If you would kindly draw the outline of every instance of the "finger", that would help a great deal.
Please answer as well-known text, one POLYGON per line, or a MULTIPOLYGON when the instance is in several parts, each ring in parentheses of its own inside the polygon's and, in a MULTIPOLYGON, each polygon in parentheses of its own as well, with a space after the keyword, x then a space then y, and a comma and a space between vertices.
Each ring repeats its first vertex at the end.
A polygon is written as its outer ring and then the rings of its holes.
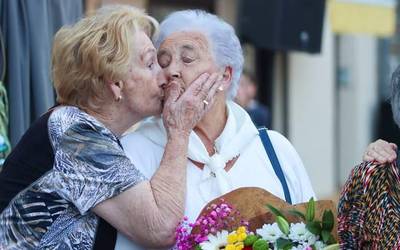
POLYGON ((374 147, 375 152, 376 151, 385 157, 387 157, 387 161, 390 162, 391 162, 397 158, 397 151, 393 149, 393 145, 396 149, 397 147, 395 144, 386 142, 386 141, 381 140, 378 142, 378 146, 374 147))
POLYGON ((208 93, 210 89, 222 79, 222 76, 218 73, 214 73, 212 74, 211 74, 209 79, 205 82, 202 88, 204 90, 208 93))
POLYGON ((366 162, 370 162, 374 161, 374 158, 370 156, 365 154, 363 157, 363 161, 366 162))
POLYGON ((383 148, 382 152, 383 150, 387 155, 391 156, 396 155, 396 150, 395 152, 389 144, 388 147, 383 148))
POLYGON ((215 101, 215 97, 218 92, 220 87, 222 86, 222 82, 219 80, 217 80, 212 86, 210 89, 206 98, 206 101, 210 104, 207 106, 211 107, 215 101))
POLYGON ((387 162, 387 158, 384 157, 380 154, 374 151, 369 151, 368 154, 368 156, 373 158, 373 161, 380 163, 378 164, 383 164, 387 162))
POLYGON ((212 87, 217 83, 219 76, 218 74, 214 73, 209 78, 203 85, 198 94, 198 97, 203 100, 207 99, 208 100, 207 98, 212 87))
POLYGON ((210 77, 211 76, 207 73, 203 73, 195 80, 194 80, 186 90, 185 93, 186 95, 190 95, 197 96, 200 92, 204 84, 210 77))
POLYGON ((174 81, 170 82, 168 87, 166 89, 166 96, 165 105, 167 106, 171 104, 172 103, 176 102, 180 95, 180 87, 178 83, 174 81))
POLYGON ((391 154, 390 154, 385 151, 382 151, 378 152, 380 156, 380 157, 384 159, 384 162, 382 163, 390 162, 391 160, 391 154))

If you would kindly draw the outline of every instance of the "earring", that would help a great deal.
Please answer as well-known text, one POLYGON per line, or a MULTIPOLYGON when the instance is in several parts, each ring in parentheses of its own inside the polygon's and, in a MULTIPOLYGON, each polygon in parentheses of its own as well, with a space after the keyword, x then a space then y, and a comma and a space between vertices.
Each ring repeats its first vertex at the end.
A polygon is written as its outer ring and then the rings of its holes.
POLYGON ((116 99, 117 102, 120 102, 122 100, 122 96, 120 94, 116 99))

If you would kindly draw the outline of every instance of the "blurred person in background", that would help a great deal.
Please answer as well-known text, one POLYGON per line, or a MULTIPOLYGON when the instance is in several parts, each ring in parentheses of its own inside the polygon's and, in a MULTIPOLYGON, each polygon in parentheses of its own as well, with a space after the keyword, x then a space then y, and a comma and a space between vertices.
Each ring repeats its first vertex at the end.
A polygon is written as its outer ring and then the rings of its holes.
MULTIPOLYGON (((103 218, 131 239, 140 242, 148 247, 165 247, 173 244, 175 227, 183 216, 185 197, 186 170, 189 135, 195 125, 211 105, 218 87, 217 74, 211 75, 203 74, 194 80, 185 93, 179 92, 178 83, 167 81, 157 61, 156 51, 150 39, 158 28, 158 23, 139 9, 127 6, 118 5, 101 8, 95 15, 83 19, 71 26, 62 28, 55 36, 52 54, 52 70, 58 105, 38 119, 26 133, 7 159, 0 177, 1 212, 0 217, 0 249, 94 249, 95 236, 99 237, 99 219, 103 218), (120 142, 121 134, 138 121, 148 116, 162 114, 166 130, 166 145, 161 157, 160 166, 151 178, 147 178, 126 156, 120 142), (30 173, 29 178, 21 179, 19 173, 30 173)), ((103 235, 105 245, 100 244, 101 249, 107 248, 108 235, 103 235)))
POLYGON ((257 84, 254 77, 249 73, 244 71, 240 78, 240 82, 239 86, 235 100, 239 105, 247 111, 255 125, 258 127, 262 127, 263 126, 269 128, 271 127, 271 119, 269 109, 264 105, 258 102, 256 99, 258 89, 257 84))
MULTIPOLYGON (((399 162, 396 161, 397 153, 397 145, 382 140, 378 140, 369 145, 363 157, 364 162, 358 166, 354 167, 347 181, 344 186, 340 197, 338 209, 338 226, 339 230, 338 234, 341 249, 400 249, 400 185, 399 162)), ((398 127, 400 127, 400 67, 398 67, 392 76, 391 85, 391 102, 393 117, 398 127)))

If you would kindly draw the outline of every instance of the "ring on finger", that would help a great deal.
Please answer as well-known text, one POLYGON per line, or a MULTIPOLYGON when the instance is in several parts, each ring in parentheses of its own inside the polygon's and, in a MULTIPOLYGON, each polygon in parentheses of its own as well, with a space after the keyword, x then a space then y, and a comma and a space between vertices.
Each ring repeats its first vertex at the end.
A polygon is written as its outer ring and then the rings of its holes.
POLYGON ((203 100, 203 102, 205 105, 206 106, 210 103, 206 100, 203 100))

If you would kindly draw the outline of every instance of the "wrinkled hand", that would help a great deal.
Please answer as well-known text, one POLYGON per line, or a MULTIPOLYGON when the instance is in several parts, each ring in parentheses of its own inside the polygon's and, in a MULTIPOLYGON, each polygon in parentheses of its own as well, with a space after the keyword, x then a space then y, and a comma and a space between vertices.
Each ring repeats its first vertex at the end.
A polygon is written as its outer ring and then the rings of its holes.
POLYGON ((380 164, 390 163, 396 160, 397 156, 397 145, 393 143, 389 143, 383 140, 380 139, 368 145, 367 150, 366 150, 363 157, 363 161, 371 161, 380 164))
POLYGON ((171 81, 166 89, 166 96, 167 98, 165 102, 162 116, 163 116, 164 125, 167 129, 168 137, 173 133, 185 135, 189 135, 192 130, 210 108, 215 100, 215 95, 218 89, 221 85, 221 80, 217 73, 211 75, 204 73, 197 78, 183 93, 181 86, 177 80, 171 81))

